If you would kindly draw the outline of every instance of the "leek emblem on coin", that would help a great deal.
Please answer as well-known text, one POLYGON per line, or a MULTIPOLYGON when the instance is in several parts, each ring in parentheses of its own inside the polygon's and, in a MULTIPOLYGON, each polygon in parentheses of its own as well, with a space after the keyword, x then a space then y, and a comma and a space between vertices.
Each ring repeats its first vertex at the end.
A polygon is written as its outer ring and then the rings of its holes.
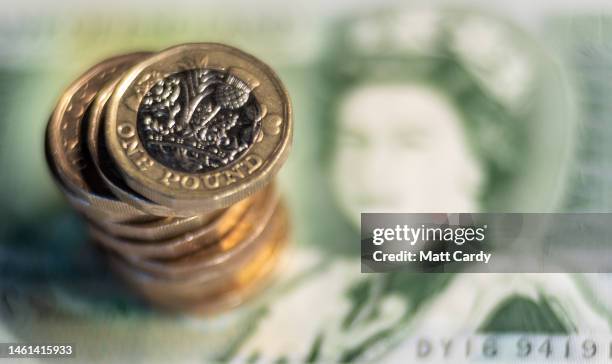
POLYGON ((292 130, 291 109, 286 91, 273 71, 259 60, 237 49, 219 44, 199 43, 181 45, 156 53, 137 53, 111 58, 100 63, 81 76, 62 96, 48 124, 46 143, 46 154, 51 172, 75 209, 86 218, 92 239, 111 262, 111 268, 121 275, 153 305, 166 309, 206 314, 233 307, 243 302, 269 282, 274 267, 288 239, 288 214, 275 190, 274 176, 286 158, 291 144, 292 130))
POLYGON ((214 43, 199 43, 173 47, 152 56, 131 69, 119 83, 108 104, 106 137, 108 148, 126 182, 137 192, 156 202, 179 210, 204 211, 228 206, 259 190, 268 183, 286 159, 291 143, 292 130, 291 109, 288 96, 281 82, 270 68, 252 56, 234 48, 214 43))
POLYGON ((145 94, 138 113, 138 131, 145 148, 153 158, 169 168, 189 173, 209 171, 226 165, 243 155, 253 142, 261 127, 262 110, 252 93, 251 87, 237 77, 228 73, 207 69, 196 69, 181 72, 158 81, 152 89, 145 94))

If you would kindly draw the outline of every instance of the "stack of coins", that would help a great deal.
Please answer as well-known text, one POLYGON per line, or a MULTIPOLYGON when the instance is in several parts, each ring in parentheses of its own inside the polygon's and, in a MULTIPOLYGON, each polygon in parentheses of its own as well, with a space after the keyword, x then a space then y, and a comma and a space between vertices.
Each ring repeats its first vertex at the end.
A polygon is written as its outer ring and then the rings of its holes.
POLYGON ((235 48, 213 43, 195 43, 176 46, 157 53, 132 53, 105 60, 85 72, 62 95, 48 123, 46 137, 46 156, 52 175, 69 202, 87 221, 92 238, 104 251, 112 267, 134 289, 155 305, 174 310, 208 313, 235 306, 260 289, 269 279, 288 237, 288 218, 286 209, 278 195, 273 179, 288 155, 292 138, 292 114, 287 92, 275 73, 261 61, 235 48))

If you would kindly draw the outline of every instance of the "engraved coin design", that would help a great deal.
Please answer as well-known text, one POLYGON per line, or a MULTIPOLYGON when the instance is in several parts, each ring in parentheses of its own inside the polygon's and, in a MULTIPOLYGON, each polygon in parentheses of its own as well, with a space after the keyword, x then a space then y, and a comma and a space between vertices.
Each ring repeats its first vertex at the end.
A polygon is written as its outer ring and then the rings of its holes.
POLYGON ((128 186, 123 180, 120 174, 116 169, 107 149, 104 133, 105 126, 103 122, 106 111, 105 106, 119 80, 119 77, 103 87, 98 93, 91 107, 87 124, 87 145, 90 153, 91 159, 100 177, 115 196, 126 203, 135 207, 151 215, 168 217, 166 216, 190 217, 196 214, 203 215, 200 213, 180 212, 165 206, 156 203, 140 195, 128 186))
POLYGON ((45 155, 51 174, 68 201, 89 227, 90 239, 108 259, 111 266, 133 290, 154 306, 166 310, 207 315, 241 304, 272 282, 272 274, 289 239, 289 215, 273 179, 287 158, 292 142, 292 109, 287 92, 272 69, 256 58, 235 48, 215 43, 190 43, 155 52, 131 53, 103 60, 85 72, 63 92, 47 124, 45 143, 45 155))
POLYGON ((158 81, 145 95, 139 107, 137 130, 144 147, 151 156, 166 167, 188 173, 211 171, 218 167, 225 166, 242 156, 253 143, 261 125, 262 111, 248 84, 234 75, 210 69, 195 69, 176 73, 158 81))
POLYGON ((117 85, 107 105, 105 136, 108 151, 126 183, 134 190, 150 200, 178 211, 201 212, 226 207, 260 190, 269 183, 286 159, 292 142, 292 113, 288 94, 276 74, 260 60, 235 48, 215 43, 194 43, 172 47, 147 58, 130 69, 117 85))

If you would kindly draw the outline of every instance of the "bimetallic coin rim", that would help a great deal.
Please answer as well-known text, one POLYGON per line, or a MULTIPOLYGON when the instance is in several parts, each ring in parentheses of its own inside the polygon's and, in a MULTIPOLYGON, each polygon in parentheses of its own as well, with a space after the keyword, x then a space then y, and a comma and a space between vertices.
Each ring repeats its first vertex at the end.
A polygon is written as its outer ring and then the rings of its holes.
POLYGON ((249 256, 236 262, 229 263, 212 271, 201 272, 205 275, 198 274, 191 277, 184 277, 180 279, 166 279, 153 276, 134 267, 119 257, 111 255, 111 265, 127 282, 148 298, 159 303, 163 301, 179 303, 197 300, 206 297, 211 298, 222 292, 229 293, 239 287, 246 287, 251 286, 262 271, 267 271, 277 266, 282 251, 287 245, 289 238, 289 220, 287 211, 281 203, 275 209, 272 220, 257 238, 261 241, 252 242, 257 245, 253 251, 248 252, 249 256), (261 253, 265 253, 269 255, 262 262, 261 253))
POLYGON ((204 293, 202 297, 188 299, 180 298, 174 295, 168 295, 164 296, 157 294, 145 289, 138 282, 132 281, 126 277, 119 267, 114 264, 118 261, 111 258, 111 265, 116 274, 122 277, 126 283, 135 289, 139 294, 153 305, 161 309, 185 313, 186 312, 193 314, 206 316, 216 314, 232 309, 243 304, 247 301, 255 298, 257 294, 263 294, 265 290, 271 286, 277 277, 276 274, 282 265, 283 253, 288 246, 289 238, 285 237, 274 243, 272 254, 269 260, 262 265, 261 269, 253 274, 250 281, 242 284, 238 284, 230 285, 227 289, 220 292, 204 293))
POLYGON ((124 255, 124 259, 137 269, 155 276, 178 279, 199 273, 219 267, 243 252, 255 240, 259 237, 277 211, 280 197, 273 183, 257 195, 251 197, 256 199, 230 231, 220 237, 217 242, 203 246, 187 255, 168 259, 157 259, 153 257, 145 257, 133 255, 124 255))
POLYGON ((94 225, 90 227, 90 232, 95 242, 110 250, 114 251, 118 254, 129 260, 133 257, 146 258, 177 258, 194 252, 206 245, 214 242, 213 238, 220 238, 233 228, 248 210, 254 202, 255 195, 238 203, 233 205, 218 216, 200 227, 168 239, 152 242, 148 242, 140 240, 136 241, 117 237, 106 233, 94 225))
POLYGON ((139 195, 135 190, 127 191, 112 181, 100 163, 99 146, 98 142, 99 134, 103 120, 107 103, 120 80, 120 76, 105 85, 98 93, 94 100, 90 110, 88 128, 87 132, 88 146, 94 166, 105 184, 113 193, 118 199, 143 211, 149 214, 162 217, 173 216, 188 218, 199 213, 195 211, 179 211, 157 203, 139 195))
POLYGON ((105 221, 117 223, 128 222, 133 220, 137 220, 148 215, 137 209, 133 209, 129 208, 124 210, 109 209, 107 205, 92 204, 92 203, 75 194, 65 185, 55 169, 55 165, 50 158, 47 138, 45 138, 45 145, 44 149, 45 157, 49 172, 53 181, 67 201, 73 208, 83 215, 91 219, 95 219, 101 221, 105 221))
MULTIPOLYGON (((136 208, 117 199, 113 196, 101 196, 90 193, 83 188, 83 184, 74 177, 75 173, 69 166, 69 157, 63 144, 62 137, 63 124, 66 113, 70 112, 76 97, 84 97, 78 93, 83 91, 85 86, 107 72, 111 72, 114 68, 133 63, 142 58, 145 53, 137 52, 122 55, 106 59, 98 63, 83 73, 65 89, 58 101, 45 130, 45 140, 49 165, 54 175, 63 186, 75 196, 82 198, 91 205, 100 206, 101 210, 110 214, 117 213, 137 216, 145 213, 136 208)), ((91 98, 92 99, 82 106, 84 110, 80 116, 82 124, 82 118, 86 116, 85 110, 90 106, 97 93, 97 89, 91 98)), ((80 148, 86 148, 85 144, 80 148)))
POLYGON ((122 239, 135 239, 142 243, 166 239, 181 235, 194 229, 197 229, 209 222, 209 216, 203 215, 195 215, 189 218, 169 217, 164 217, 151 221, 131 223, 119 223, 92 221, 89 223, 99 230, 105 232, 105 234, 122 239))
MULTIPOLYGON (((179 210, 184 208, 205 210, 226 207, 264 187, 278 171, 287 158, 292 144, 293 122, 292 107, 286 88, 273 70, 259 59, 236 48, 216 43, 191 43, 168 48, 140 62, 127 71, 117 86, 107 105, 105 136, 110 153, 129 186, 151 200, 179 210), (129 91, 135 97, 130 99, 128 92, 141 77, 154 83, 176 72, 196 68, 193 64, 199 64, 201 68, 220 69, 226 71, 233 68, 243 68, 247 63, 251 70, 266 76, 266 80, 257 80, 268 89, 273 90, 280 102, 279 113, 280 120, 279 130, 274 136, 274 142, 262 132, 265 143, 274 143, 268 147, 263 141, 254 143, 244 155, 226 166, 204 173, 188 173, 170 170, 153 159, 143 146, 137 131, 137 112, 145 92, 137 93, 135 89, 129 91), (173 176, 197 179, 229 171, 240 166, 247 158, 258 143, 270 150, 268 155, 260 155, 262 162, 259 167, 240 181, 209 190, 202 182, 197 189, 182 188, 180 183, 164 185, 161 181, 165 172, 175 173, 173 176), (142 172, 125 152, 126 141, 121 142, 117 129, 120 124, 130 126, 135 135, 129 142, 137 144, 136 153, 149 172, 142 172), (216 63, 208 64, 208 58, 214 56, 223 60, 222 64, 216 63), (155 67, 169 69, 164 73, 154 70, 142 77, 140 76, 155 67), (177 59, 176 63, 166 63, 169 59, 177 59), (150 175, 154 169, 157 177, 150 175)), ((265 104, 265 100, 258 100, 261 104, 265 104)), ((258 92, 256 87, 253 92, 258 92)))

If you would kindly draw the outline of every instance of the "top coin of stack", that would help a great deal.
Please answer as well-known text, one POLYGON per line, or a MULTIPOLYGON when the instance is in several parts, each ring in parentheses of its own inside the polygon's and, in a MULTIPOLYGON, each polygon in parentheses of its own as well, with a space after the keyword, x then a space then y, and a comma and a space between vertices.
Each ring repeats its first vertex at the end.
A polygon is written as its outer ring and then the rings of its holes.
POLYGON ((209 312, 215 309, 237 304, 264 281, 288 235, 287 211, 277 196, 272 181, 287 157, 292 141, 292 118, 290 102, 285 88, 272 70, 256 58, 232 47, 211 43, 195 43, 175 46, 157 53, 140 52, 122 55, 102 61, 81 75, 62 95, 48 123, 45 150, 52 175, 72 206, 87 219, 93 239, 107 251, 113 267, 139 292, 156 304, 176 309, 209 312))

